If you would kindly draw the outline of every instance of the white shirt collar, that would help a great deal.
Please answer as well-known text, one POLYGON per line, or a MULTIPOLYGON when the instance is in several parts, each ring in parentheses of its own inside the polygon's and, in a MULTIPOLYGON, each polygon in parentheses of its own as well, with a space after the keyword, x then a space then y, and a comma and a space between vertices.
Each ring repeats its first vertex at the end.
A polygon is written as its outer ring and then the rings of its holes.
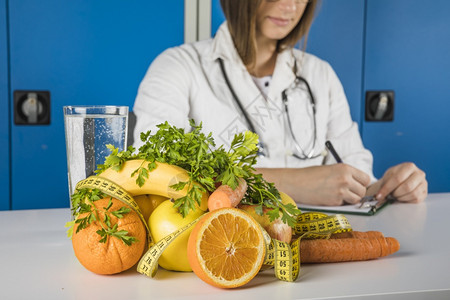
MULTIPOLYGON (((295 62, 295 57, 291 49, 287 49, 278 54, 276 63, 268 96, 273 99, 292 84, 295 80, 295 74, 293 73, 293 69, 295 62)), ((231 66, 238 67, 239 69, 246 70, 246 68, 235 47, 226 20, 218 29, 212 42, 211 53, 211 58, 214 60, 221 58, 225 61, 229 61, 231 66)), ((301 62, 297 62, 298 65, 301 62)))

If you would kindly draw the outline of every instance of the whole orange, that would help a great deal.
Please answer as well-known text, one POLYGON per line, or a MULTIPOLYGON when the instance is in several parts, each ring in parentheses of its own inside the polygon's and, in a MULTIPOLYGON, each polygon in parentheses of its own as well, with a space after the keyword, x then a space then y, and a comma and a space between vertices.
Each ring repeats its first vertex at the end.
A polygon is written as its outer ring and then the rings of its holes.
MULTIPOLYGON (((87 269, 98 274, 112 274, 119 273, 130 268, 138 262, 144 251, 146 243, 146 230, 137 213, 132 210, 124 214, 122 218, 119 218, 109 213, 111 229, 117 223, 116 231, 127 230, 127 236, 135 237, 137 241, 127 245, 119 238, 114 236, 108 235, 105 242, 100 242, 102 237, 96 232, 107 226, 103 222, 105 215, 104 208, 108 206, 110 198, 113 204, 108 208, 108 212, 113 212, 128 206, 119 200, 108 197, 93 202, 93 204, 98 210, 98 215, 96 215, 96 220, 91 223, 85 228, 76 233, 79 224, 75 224, 72 243, 75 254, 80 263, 87 269)), ((78 215, 77 219, 86 217, 88 213, 78 215)))

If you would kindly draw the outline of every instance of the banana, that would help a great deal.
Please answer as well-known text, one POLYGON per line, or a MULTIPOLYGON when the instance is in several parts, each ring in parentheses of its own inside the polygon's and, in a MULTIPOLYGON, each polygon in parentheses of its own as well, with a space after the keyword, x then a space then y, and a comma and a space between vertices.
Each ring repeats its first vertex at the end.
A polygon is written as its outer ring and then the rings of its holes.
MULTIPOLYGON (((130 175, 140 167, 146 167, 147 161, 140 159, 125 161, 120 171, 116 171, 110 168, 98 175, 101 177, 109 180, 120 186, 133 196, 137 196, 146 194, 150 194, 162 196, 169 198, 177 199, 186 195, 188 191, 188 186, 179 191, 170 188, 170 186, 179 182, 185 182, 189 180, 189 176, 186 170, 180 167, 163 163, 156 162, 156 168, 149 172, 148 177, 142 187, 136 184, 137 173, 132 176, 130 175)), ((205 192, 202 196, 202 202, 200 206, 200 210, 207 211, 207 206, 208 192, 205 192)))

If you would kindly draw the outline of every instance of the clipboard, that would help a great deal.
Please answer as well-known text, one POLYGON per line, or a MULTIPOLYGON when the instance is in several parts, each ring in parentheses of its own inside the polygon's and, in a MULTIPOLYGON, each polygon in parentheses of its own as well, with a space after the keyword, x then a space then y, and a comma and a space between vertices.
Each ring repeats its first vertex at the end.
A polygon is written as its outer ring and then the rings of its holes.
MULTIPOLYGON (((300 210, 311 211, 326 212, 342 214, 346 214, 367 215, 367 216, 376 214, 378 212, 388 204, 393 202, 396 198, 391 195, 387 195, 384 200, 380 201, 376 200, 375 195, 370 195, 362 198, 359 203, 355 204, 350 204, 338 206, 317 206, 301 204, 297 204, 300 210)), ((330 141, 326 140, 325 145, 335 159, 338 164, 343 162, 330 141)))
POLYGON ((363 215, 370 216, 375 214, 385 207, 389 204, 393 202, 389 197, 383 201, 377 201, 373 196, 369 196, 371 197, 365 199, 363 198, 361 202, 356 204, 350 204, 338 206, 319 206, 302 204, 298 204, 298 208, 303 211, 315 211, 332 213, 343 214, 348 214, 363 215))

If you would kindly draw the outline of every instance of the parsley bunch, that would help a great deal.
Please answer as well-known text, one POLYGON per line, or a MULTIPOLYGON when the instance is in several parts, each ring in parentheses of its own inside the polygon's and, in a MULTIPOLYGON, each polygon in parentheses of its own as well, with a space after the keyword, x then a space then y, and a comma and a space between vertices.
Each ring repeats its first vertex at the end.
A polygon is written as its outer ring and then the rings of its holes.
POLYGON ((118 224, 111 225, 111 215, 112 215, 120 219, 126 214, 130 212, 130 208, 124 206, 119 209, 114 211, 110 211, 112 204, 112 198, 110 198, 107 206, 102 208, 102 210, 104 217, 100 219, 99 210, 93 203, 96 201, 104 198, 108 196, 98 189, 89 189, 85 188, 76 191, 71 197, 72 205, 72 213, 74 217, 84 214, 83 218, 77 218, 73 221, 66 223, 66 227, 69 227, 68 233, 68 237, 73 236, 73 229, 75 224, 78 224, 76 232, 77 233, 81 230, 89 226, 91 223, 96 222, 100 225, 101 229, 96 232, 102 238, 98 241, 105 244, 109 236, 118 238, 119 239, 129 246, 133 243, 139 241, 134 237, 130 236, 126 230, 117 230, 118 224))
POLYGON ((241 203, 258 205, 256 212, 262 215, 264 206, 272 209, 269 213, 269 217, 272 222, 281 215, 283 221, 291 226, 295 225, 296 215, 301 212, 292 204, 284 205, 281 201, 280 194, 272 183, 267 182, 260 174, 256 174, 254 167, 257 158, 258 148, 258 135, 249 131, 235 135, 229 149, 225 149, 223 145, 217 148, 211 133, 205 135, 201 130, 203 124, 196 125, 194 121, 190 120, 191 131, 187 132, 182 128, 175 127, 166 122, 157 126, 158 130, 153 134, 149 131, 141 134, 140 138, 144 143, 139 149, 138 153, 134 155, 135 149, 131 146, 125 151, 120 152, 110 145, 111 154, 105 160, 104 164, 98 166, 97 175, 108 168, 120 170, 124 162, 131 159, 142 159, 147 161, 132 173, 137 175, 136 183, 141 187, 148 178, 148 174, 156 167, 156 162, 165 163, 178 166, 186 170, 190 179, 186 182, 180 182, 170 187, 176 190, 180 190, 188 186, 188 195, 175 200, 174 205, 184 217, 199 204, 205 191, 212 192, 216 189, 216 183, 225 184, 234 189, 238 186, 240 177, 247 181, 248 189, 241 203))

